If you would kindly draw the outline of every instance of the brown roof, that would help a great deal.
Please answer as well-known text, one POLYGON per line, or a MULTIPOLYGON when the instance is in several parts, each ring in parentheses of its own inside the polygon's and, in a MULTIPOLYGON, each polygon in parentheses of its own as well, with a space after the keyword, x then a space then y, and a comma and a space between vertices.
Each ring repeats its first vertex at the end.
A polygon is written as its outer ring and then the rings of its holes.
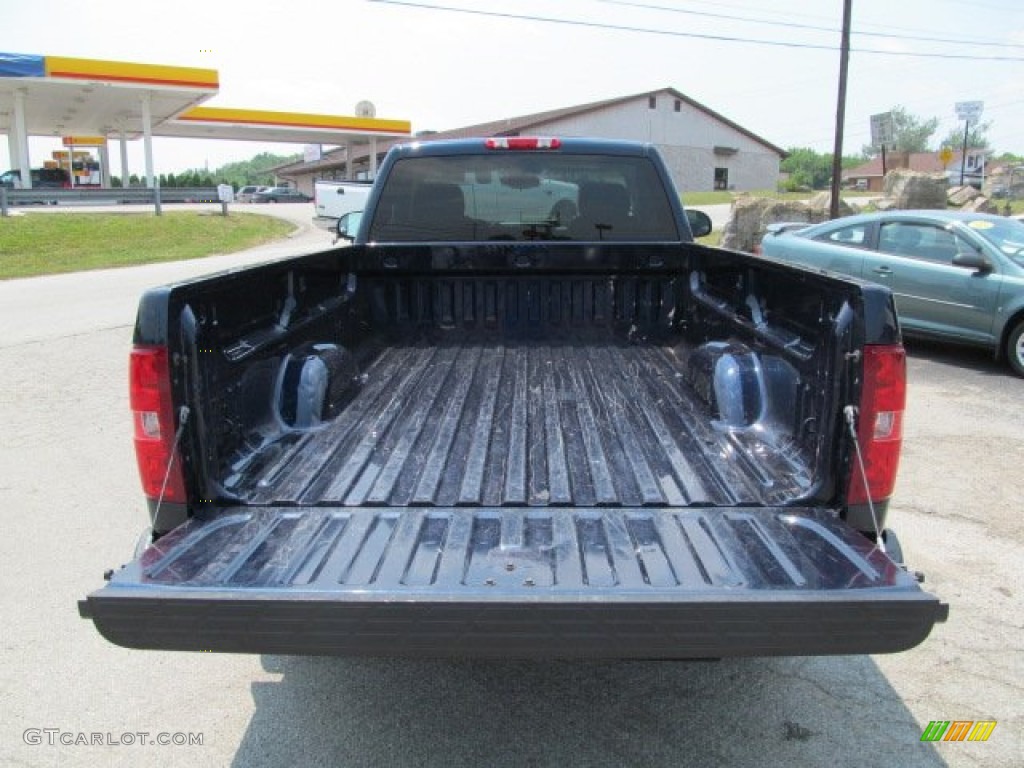
MULTIPOLYGON (((907 159, 907 165, 902 164, 906 155, 901 153, 891 154, 887 157, 886 169, 902 168, 925 173, 944 173, 947 169, 960 168, 961 156, 960 151, 955 151, 948 165, 944 166, 937 152, 911 153, 907 159)), ((853 178, 882 177, 882 158, 878 156, 859 166, 842 171, 841 178, 853 178)))
MULTIPOLYGON (((787 152, 673 88, 665 88, 657 90, 579 105, 487 122, 444 131, 426 133, 415 136, 414 140, 427 141, 488 136, 516 135, 528 130, 563 118, 586 114, 631 101, 661 94, 666 94, 685 103, 757 142, 784 158, 787 152)), ((340 167, 343 163, 342 159, 332 160, 330 156, 342 150, 336 150, 327 154, 318 162, 309 164, 302 162, 287 165, 274 170, 298 173, 340 167)), ((384 151, 393 144, 411 139, 403 138, 378 142, 379 151, 384 151)), ((355 158, 365 157, 365 153, 355 158)))

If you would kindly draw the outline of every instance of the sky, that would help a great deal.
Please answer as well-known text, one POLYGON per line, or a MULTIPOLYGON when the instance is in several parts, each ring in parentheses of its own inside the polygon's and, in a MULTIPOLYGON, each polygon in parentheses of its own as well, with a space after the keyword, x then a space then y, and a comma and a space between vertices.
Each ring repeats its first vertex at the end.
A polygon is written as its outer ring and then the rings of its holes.
MULTIPOLYGON (((439 130, 672 87, 782 148, 805 147, 831 153, 834 139, 843 0, 407 0, 294 0, 272 4, 231 0, 0 0, 0 51, 212 68, 220 73, 220 92, 206 103, 212 106, 352 115, 359 100, 373 101, 378 117, 411 120, 413 131, 439 130)), ((1024 1, 1007 0, 852 0, 852 33, 843 154, 858 154, 870 137, 870 116, 900 104, 915 116, 941 120, 933 142, 962 127, 953 111, 956 101, 982 101, 992 148, 1024 155, 1024 1)), ((302 152, 299 145, 156 138, 153 144, 157 174, 244 160, 261 151, 302 152)), ((34 166, 60 146, 55 139, 38 138, 29 144, 34 166)), ((130 143, 129 166, 139 174, 143 166, 141 141, 130 143)), ((10 167, 7 142, 0 139, 0 170, 10 167)), ((115 174, 119 171, 118 151, 111 150, 115 174)))

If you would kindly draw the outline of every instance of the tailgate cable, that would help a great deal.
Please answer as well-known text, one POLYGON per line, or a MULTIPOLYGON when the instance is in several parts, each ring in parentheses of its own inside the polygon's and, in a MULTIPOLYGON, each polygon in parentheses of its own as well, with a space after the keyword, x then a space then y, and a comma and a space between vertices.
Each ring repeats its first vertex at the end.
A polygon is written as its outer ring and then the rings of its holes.
POLYGON ((174 461, 182 436, 190 414, 190 409, 184 404, 179 410, 179 424, 174 439, 161 488, 160 493, 157 499, 152 525, 150 529, 150 537, 153 530, 159 530, 157 525, 162 504, 166 491, 174 461))
POLYGON ((857 463, 866 493, 868 505, 874 529, 876 546, 881 552, 886 553, 884 541, 879 526, 876 510, 871 498, 866 469, 855 425, 857 410, 854 405, 846 405, 843 411, 846 423, 851 436, 857 459, 857 463))

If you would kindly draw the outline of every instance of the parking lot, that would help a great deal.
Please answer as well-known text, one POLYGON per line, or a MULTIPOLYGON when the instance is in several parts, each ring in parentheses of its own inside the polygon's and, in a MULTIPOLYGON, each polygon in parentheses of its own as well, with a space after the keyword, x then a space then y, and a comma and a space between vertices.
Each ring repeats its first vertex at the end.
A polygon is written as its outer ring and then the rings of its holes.
POLYGON ((269 212, 306 219, 307 225, 286 243, 211 260, 0 283, 0 495, 4 524, 0 556, 4 588, 0 676, 4 715, 0 735, 0 764, 32 766, 168 765, 539 766, 823 765, 848 766, 1020 765, 1024 763, 1024 537, 1019 473, 1024 461, 1024 383, 982 352, 912 342, 903 464, 890 517, 911 567, 927 574, 926 587, 951 604, 950 619, 917 649, 893 656, 724 660, 710 663, 602 663, 361 660, 135 652, 108 645, 77 613, 76 601, 102 584, 101 573, 129 558, 147 518, 136 475, 127 398, 127 363, 135 301, 144 286, 330 244, 326 233, 308 228, 311 205, 269 212), (921 733, 930 720, 996 720, 998 725, 985 743, 921 743, 921 733), (202 743, 150 745, 161 734, 199 734, 202 743))

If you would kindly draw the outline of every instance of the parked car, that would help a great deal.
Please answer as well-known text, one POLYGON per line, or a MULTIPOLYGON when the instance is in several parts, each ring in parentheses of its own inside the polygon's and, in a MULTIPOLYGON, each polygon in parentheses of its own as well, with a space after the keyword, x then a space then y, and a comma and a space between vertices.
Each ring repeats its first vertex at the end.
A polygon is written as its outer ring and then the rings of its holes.
POLYGON ((901 325, 905 333, 985 347, 1006 358, 1015 373, 1024 377, 1024 222, 992 215, 934 210, 917 210, 862 214, 786 232, 786 224, 771 225, 760 247, 764 257, 821 268, 885 285, 893 291, 901 325))
POLYGON ((310 202, 312 198, 296 189, 288 187, 273 187, 253 193, 251 198, 251 202, 256 203, 301 202, 310 202))
MULTIPOLYGON (((68 171, 58 168, 38 168, 30 170, 33 188, 68 188, 72 185, 68 171)), ((11 188, 22 188, 21 172, 17 169, 5 171, 0 177, 0 186, 11 188)))
POLYGON ((252 202, 252 198, 255 193, 265 191, 270 188, 266 186, 247 185, 241 187, 235 195, 235 201, 241 203, 248 203, 252 202))

